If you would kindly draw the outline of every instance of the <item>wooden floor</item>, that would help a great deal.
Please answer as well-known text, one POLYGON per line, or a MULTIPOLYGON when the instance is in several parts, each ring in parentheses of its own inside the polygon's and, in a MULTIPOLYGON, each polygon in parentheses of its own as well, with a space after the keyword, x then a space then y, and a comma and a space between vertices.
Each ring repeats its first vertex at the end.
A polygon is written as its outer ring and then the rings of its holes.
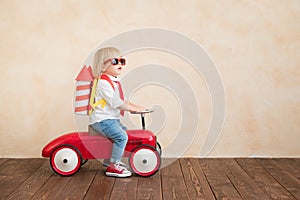
POLYGON ((6 159, 4 158, 0 160, 0 199, 67 199, 111 199, 115 200, 124 199, 134 200, 135 199, 152 199, 156 200, 163 199, 177 199, 181 200, 190 199, 247 199, 251 200, 256 199, 262 200, 271 199, 300 199, 300 159, 245 159, 241 158, 235 159, 193 159, 189 158, 179 159, 161 170, 153 176, 148 178, 144 178, 136 176, 130 178, 118 179, 104 176, 104 168, 97 160, 89 161, 82 167, 78 173, 71 177, 62 177, 54 173, 50 167, 48 159, 6 159))

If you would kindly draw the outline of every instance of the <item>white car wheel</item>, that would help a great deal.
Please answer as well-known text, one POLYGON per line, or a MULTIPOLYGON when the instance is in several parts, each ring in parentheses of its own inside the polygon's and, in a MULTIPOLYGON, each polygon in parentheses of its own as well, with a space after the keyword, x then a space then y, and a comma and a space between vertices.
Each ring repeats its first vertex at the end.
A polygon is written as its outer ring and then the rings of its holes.
POLYGON ((50 159, 51 165, 51 166, 55 172, 63 176, 67 176, 75 174, 80 168, 81 166, 81 157, 76 148, 71 146, 64 145, 56 149, 52 154, 50 159))
POLYGON ((161 159, 159 153, 156 149, 151 146, 145 145, 141 145, 134 149, 131 154, 129 158, 129 163, 132 170, 137 174, 141 176, 150 176, 154 174, 158 171, 159 168, 161 163, 161 159))

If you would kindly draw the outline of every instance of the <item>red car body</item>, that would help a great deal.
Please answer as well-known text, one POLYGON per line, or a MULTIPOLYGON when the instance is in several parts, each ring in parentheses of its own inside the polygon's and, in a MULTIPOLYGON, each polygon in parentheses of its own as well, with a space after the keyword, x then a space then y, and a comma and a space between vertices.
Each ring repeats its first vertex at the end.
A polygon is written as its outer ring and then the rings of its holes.
MULTIPOLYGON (((110 158, 112 149, 112 142, 107 138, 101 135, 91 135, 87 132, 75 132, 73 133, 65 134, 53 140, 44 147, 42 151, 42 157, 50 157, 54 150, 62 145, 69 145, 75 147, 79 152, 83 160, 84 159, 101 159, 110 158)), ((135 148, 140 145, 148 145, 156 148, 156 137, 151 131, 145 130, 127 130, 128 137, 128 141, 125 150, 124 156, 128 157, 130 153, 135 148)))
MULTIPOLYGON (((107 159, 111 158, 113 141, 96 132, 89 126, 89 132, 75 132, 63 135, 51 141, 42 149, 42 157, 50 157, 50 165, 55 172, 63 176, 70 176, 78 172, 81 166, 86 163, 87 160, 92 159, 107 159)), ((136 114, 141 114, 142 124, 142 130, 127 130, 128 140, 123 157, 128 157, 129 165, 133 172, 141 176, 150 176, 154 174, 159 170, 161 163, 161 147, 157 141, 157 137, 150 131, 145 129, 144 113, 148 113, 153 111, 146 111, 136 114)))

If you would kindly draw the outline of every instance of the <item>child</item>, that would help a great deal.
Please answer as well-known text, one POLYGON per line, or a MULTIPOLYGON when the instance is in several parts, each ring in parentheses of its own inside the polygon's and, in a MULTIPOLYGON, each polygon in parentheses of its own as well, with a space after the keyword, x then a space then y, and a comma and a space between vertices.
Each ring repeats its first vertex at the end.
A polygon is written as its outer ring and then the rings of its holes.
POLYGON ((95 95, 95 102, 102 102, 97 106, 95 107, 90 117, 90 124, 93 129, 111 139, 113 142, 112 154, 106 172, 106 176, 123 177, 127 177, 131 176, 131 173, 121 161, 128 138, 126 131, 126 127, 120 123, 120 116, 123 115, 124 111, 128 111, 132 112, 145 110, 142 106, 138 106, 124 100, 122 89, 117 77, 121 72, 126 63, 125 58, 122 58, 118 49, 111 47, 103 48, 97 51, 94 57, 93 66, 93 74, 95 78, 99 78, 95 95))

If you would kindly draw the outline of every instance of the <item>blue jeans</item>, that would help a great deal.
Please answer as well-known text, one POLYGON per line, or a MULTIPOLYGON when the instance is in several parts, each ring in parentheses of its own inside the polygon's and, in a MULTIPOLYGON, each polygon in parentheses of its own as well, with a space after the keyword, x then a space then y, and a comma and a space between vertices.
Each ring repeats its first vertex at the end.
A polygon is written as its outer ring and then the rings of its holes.
POLYGON ((111 158, 109 162, 116 163, 120 162, 124 153, 124 150, 128 140, 128 136, 125 130, 128 129, 123 125, 121 124, 120 120, 114 119, 109 119, 98 122, 97 122, 91 125, 94 130, 105 135, 107 137, 113 140, 113 145, 111 158))

